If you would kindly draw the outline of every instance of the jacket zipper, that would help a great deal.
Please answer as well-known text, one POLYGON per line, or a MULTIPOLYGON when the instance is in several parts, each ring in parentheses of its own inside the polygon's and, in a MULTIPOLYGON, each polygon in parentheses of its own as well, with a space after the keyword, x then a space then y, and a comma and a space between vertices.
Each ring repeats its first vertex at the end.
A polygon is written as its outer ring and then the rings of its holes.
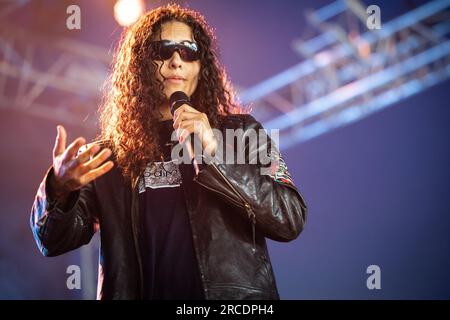
POLYGON ((144 298, 143 293, 144 295, 143 284, 143 269, 140 249, 139 245, 139 241, 137 232, 136 221, 135 217, 133 213, 136 206, 136 202, 137 200, 135 192, 136 187, 139 181, 139 176, 141 175, 138 175, 135 179, 132 184, 132 213, 131 211, 132 221, 133 235, 135 243, 135 248, 137 256, 139 270, 140 276, 140 292, 141 298, 142 300, 144 298))
POLYGON ((248 217, 251 221, 252 225, 252 235, 253 245, 252 252, 255 253, 256 251, 255 227, 256 223, 256 216, 251 206, 229 181, 220 171, 212 161, 210 164, 221 177, 234 192, 243 203, 239 203, 222 192, 218 191, 206 186, 198 181, 196 176, 195 180, 200 184, 210 190, 223 195, 233 203, 245 209, 248 217))

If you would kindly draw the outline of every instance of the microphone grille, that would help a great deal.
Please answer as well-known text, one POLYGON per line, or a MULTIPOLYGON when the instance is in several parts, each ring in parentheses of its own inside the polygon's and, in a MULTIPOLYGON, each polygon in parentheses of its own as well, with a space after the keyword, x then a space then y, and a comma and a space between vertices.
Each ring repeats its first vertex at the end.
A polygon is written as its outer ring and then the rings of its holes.
POLYGON ((190 104, 189 99, 189 97, 182 91, 177 91, 173 93, 172 93, 169 100, 170 104, 170 108, 172 115, 173 115, 176 109, 183 104, 190 104))

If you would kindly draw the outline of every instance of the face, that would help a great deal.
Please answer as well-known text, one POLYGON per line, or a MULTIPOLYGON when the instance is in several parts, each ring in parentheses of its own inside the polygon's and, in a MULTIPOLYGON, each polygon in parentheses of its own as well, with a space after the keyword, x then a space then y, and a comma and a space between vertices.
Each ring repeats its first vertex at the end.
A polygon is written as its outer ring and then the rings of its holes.
MULTIPOLYGON (((155 61, 160 69, 160 73, 157 69, 156 76, 164 85, 164 94, 168 100, 173 92, 179 91, 183 91, 190 97, 194 92, 197 87, 200 69, 200 60, 192 61, 183 61, 176 50, 169 59, 162 61, 155 61)), ((185 40, 195 42, 191 28, 184 23, 176 21, 172 21, 163 23, 161 33, 161 40, 171 40, 179 42, 185 40)))

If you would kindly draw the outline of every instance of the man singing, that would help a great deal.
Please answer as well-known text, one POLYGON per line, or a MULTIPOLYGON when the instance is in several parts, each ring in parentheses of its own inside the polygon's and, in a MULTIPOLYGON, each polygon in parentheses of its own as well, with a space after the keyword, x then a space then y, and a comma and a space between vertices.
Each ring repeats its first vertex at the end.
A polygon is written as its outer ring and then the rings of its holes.
POLYGON ((101 245, 99 267, 98 299, 279 299, 265 238, 286 242, 297 238, 303 228, 307 213, 305 201, 293 182, 284 161, 270 138, 257 140, 256 150, 250 140, 263 126, 250 115, 242 113, 223 68, 219 63, 212 30, 199 13, 172 4, 148 12, 123 34, 116 54, 108 92, 101 109, 101 137, 89 145, 81 136, 66 147, 67 135, 63 127, 58 125, 52 163, 39 188, 31 211, 31 227, 40 251, 45 256, 57 256, 88 243, 96 231, 100 230, 101 245), (210 161, 191 161, 181 162, 173 157, 175 147, 188 144, 191 135, 199 141, 200 149, 211 155, 210 161), (226 153, 246 152, 245 163, 230 163, 217 156, 226 153), (170 102, 175 92, 183 92, 187 98, 185 103, 178 103, 175 112, 170 102), (225 140, 227 130, 241 132, 228 141, 220 141, 214 131, 222 132, 225 140), (268 167, 257 157, 263 154, 272 160, 268 167))

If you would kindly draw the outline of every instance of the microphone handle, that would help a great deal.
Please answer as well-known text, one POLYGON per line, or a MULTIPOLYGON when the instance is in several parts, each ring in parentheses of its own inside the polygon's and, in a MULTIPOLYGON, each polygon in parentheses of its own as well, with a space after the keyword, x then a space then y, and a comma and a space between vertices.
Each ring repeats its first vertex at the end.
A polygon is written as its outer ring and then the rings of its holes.
MULTIPOLYGON (((185 142, 187 151, 190 157, 191 159, 192 157, 191 163, 193 166, 195 173, 196 177, 197 176, 200 170, 199 171, 199 166, 196 159, 195 154, 193 150, 192 144, 190 140, 191 139, 187 139, 190 141, 185 142), (190 143, 187 143, 188 142, 190 143)), ((191 133, 190 138, 194 138, 194 134, 192 134, 191 133)))
MULTIPOLYGON (((195 154, 192 146, 194 142, 194 134, 190 134, 188 141, 192 138, 192 143, 186 143, 186 141, 183 142, 186 144, 186 149, 191 159, 191 163, 193 166, 195 173, 196 177, 197 176, 200 170, 199 171, 199 166, 195 157, 195 154)), ((180 106, 184 104, 192 105, 187 97, 185 98, 187 99, 175 101, 174 103, 171 103, 171 110, 172 116, 174 115, 174 111, 180 106)))
MULTIPOLYGON (((183 146, 183 151, 187 151, 188 155, 190 159, 190 162, 194 169, 196 177, 197 176, 200 170, 199 167, 197 160, 195 156, 193 145, 194 143, 194 135, 193 133, 189 135, 187 139, 184 140, 182 144, 183 146)), ((184 159, 184 154, 183 157, 184 159)))

